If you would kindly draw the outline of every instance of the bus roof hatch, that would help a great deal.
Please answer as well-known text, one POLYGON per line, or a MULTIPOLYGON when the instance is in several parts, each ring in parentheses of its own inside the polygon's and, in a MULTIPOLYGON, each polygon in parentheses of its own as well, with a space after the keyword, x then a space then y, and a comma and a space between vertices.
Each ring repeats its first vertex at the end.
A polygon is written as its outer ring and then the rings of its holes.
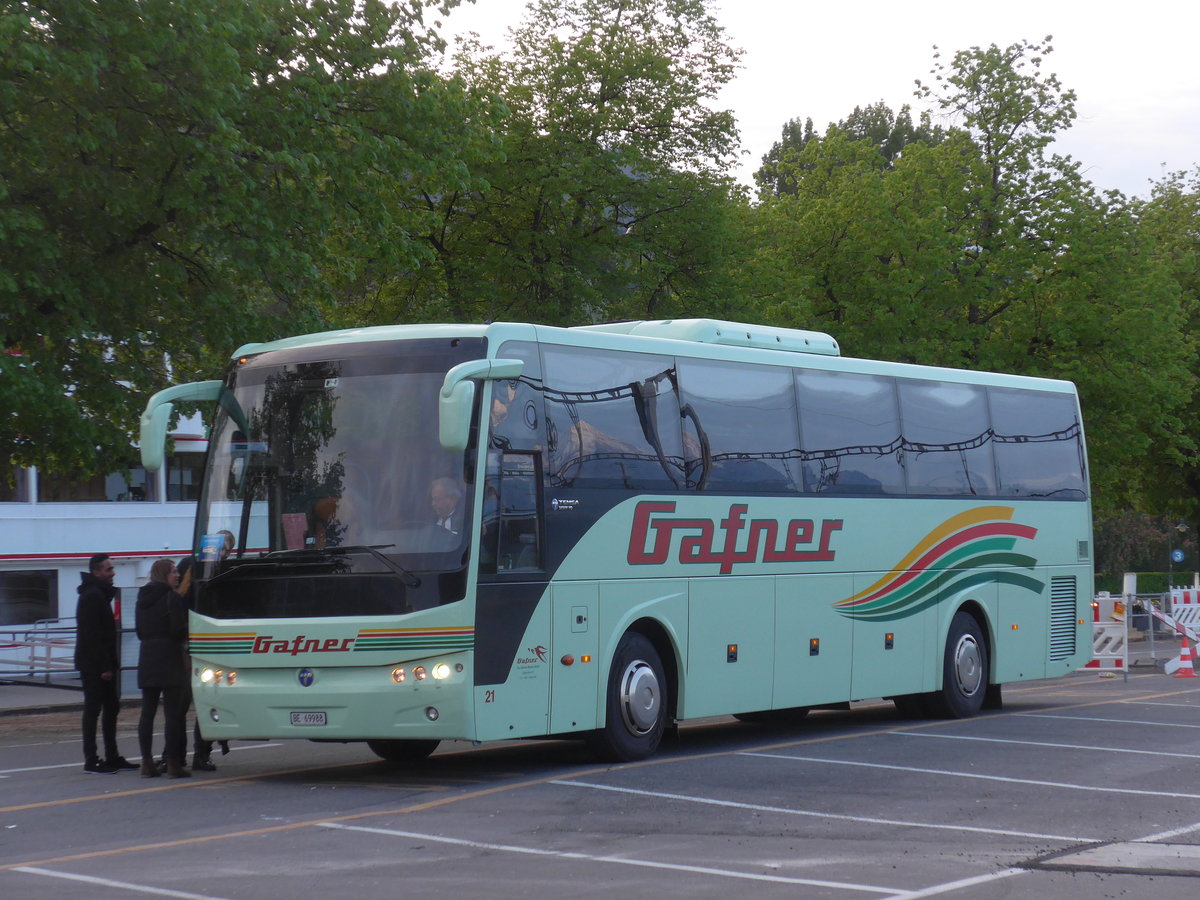
POLYGON ((675 319, 673 320, 634 321, 588 326, 579 326, 577 330, 588 330, 762 349, 780 350, 834 356, 840 356, 839 344, 831 335, 818 332, 738 323, 709 319, 675 319))

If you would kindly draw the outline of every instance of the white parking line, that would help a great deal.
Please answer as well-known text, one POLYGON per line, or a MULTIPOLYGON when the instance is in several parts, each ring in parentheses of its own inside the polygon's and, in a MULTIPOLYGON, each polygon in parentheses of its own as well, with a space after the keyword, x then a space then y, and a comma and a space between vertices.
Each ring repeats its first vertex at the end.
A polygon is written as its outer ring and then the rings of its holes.
POLYGON ((1119 788, 1095 785, 1086 785, 951 771, 833 759, 750 752, 745 752, 738 755, 809 762, 831 765, 840 765, 983 780, 1071 790, 1079 790, 1100 793, 1130 794, 1145 797, 1163 797, 1200 800, 1200 794, 1119 788))
POLYGON ((1170 830, 1134 839, 1134 842, 1141 843, 1154 843, 1168 841, 1174 838, 1182 835, 1200 831, 1200 822, 1196 822, 1170 830))
POLYGON ((1104 746, 1086 745, 981 737, 977 736, 951 735, 913 731, 896 731, 887 733, 895 736, 919 737, 1006 744, 1101 752, 1106 754, 1119 753, 1194 759, 1200 759, 1200 754, 1132 749, 1115 748, 1104 746))
POLYGON ((319 823, 321 827, 430 841, 490 851, 499 851, 539 856, 687 872, 746 880, 823 887, 878 894, 888 897, 905 897, 905 893, 898 889, 851 883, 789 877, 689 865, 611 856, 601 856, 579 852, 561 851, 476 841, 435 835, 424 832, 414 832, 326 822, 319 823))
POLYGON ((916 900, 986 883, 1022 874, 1026 874, 1028 870, 1011 868, 968 878, 920 889, 915 891, 897 894, 885 900, 916 900))
POLYGON ((1160 722, 1106 718, 1033 713, 1029 714, 1013 713, 1015 717, 1047 718, 1089 722, 1113 723, 1148 726, 1169 727, 1200 728, 1200 724, 1192 724, 1173 722, 1160 722))
MULTIPOLYGON (((78 768, 82 771, 82 761, 69 763, 6 769, 0 771, 0 777, 7 777, 11 774, 26 772, 42 771, 59 769, 78 768)), ((282 746, 282 743, 258 743, 245 746, 237 746, 236 752, 282 746)), ((141 756, 129 757, 130 761, 140 762, 141 756)))
POLYGON ((25 873, 81 882, 128 891, 150 894, 166 897, 179 898, 183 900, 223 900, 212 895, 204 895, 136 884, 91 876, 62 872, 31 866, 20 866, 11 870, 25 873))
MULTIPOLYGON (((1051 840, 1073 843, 1095 842, 1098 838, 1034 833, 1020 831, 941 823, 933 823, 857 816, 762 805, 669 793, 643 790, 569 780, 554 780, 550 784, 581 787, 619 793, 761 812, 767 812, 832 820, 852 821, 861 823, 932 829, 1019 837, 1028 839, 1051 840)), ((743 754, 765 756, 769 754, 743 754)), ((780 757, 790 759, 796 757, 780 757)))

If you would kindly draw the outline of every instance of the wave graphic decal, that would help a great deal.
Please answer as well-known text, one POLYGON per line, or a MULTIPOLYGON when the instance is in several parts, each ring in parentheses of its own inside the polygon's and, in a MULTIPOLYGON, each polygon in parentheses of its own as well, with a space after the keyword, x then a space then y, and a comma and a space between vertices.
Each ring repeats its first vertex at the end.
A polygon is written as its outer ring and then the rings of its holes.
POLYGON ((1038 560, 1014 549, 1018 539, 1034 539, 1038 529, 1010 521, 1014 511, 1011 507, 989 506, 974 509, 952 517, 929 532, 886 574, 865 590, 833 604, 843 615, 856 619, 885 620, 907 616, 933 605, 941 595, 956 593, 984 583, 1002 583, 1041 593, 1045 586, 1043 582, 1019 570, 1033 571, 1038 560))

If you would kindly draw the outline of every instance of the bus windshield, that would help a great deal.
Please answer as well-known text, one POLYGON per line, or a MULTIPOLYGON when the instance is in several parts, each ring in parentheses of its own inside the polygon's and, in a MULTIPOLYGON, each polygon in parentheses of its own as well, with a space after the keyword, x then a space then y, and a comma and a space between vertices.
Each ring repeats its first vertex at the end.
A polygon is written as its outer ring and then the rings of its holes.
POLYGON ((300 349, 275 351, 237 361, 228 377, 212 432, 195 538, 197 611, 218 619, 400 614, 463 598, 470 539, 464 454, 444 450, 437 439, 437 394, 449 367, 484 354, 483 340, 432 339, 388 344, 348 344, 321 348, 320 356, 300 349))

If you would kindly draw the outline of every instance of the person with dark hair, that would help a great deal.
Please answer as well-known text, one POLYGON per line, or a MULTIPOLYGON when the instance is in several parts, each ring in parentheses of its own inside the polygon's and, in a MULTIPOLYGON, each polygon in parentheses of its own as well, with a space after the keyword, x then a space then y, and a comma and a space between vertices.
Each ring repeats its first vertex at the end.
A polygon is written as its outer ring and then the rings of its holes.
POLYGON ((142 707, 138 730, 142 758, 141 777, 154 777, 161 774, 154 761, 152 749, 154 721, 161 696, 163 702, 166 770, 171 777, 186 777, 192 774, 185 766, 186 748, 185 719, 188 675, 186 658, 187 614, 182 598, 174 590, 180 582, 174 562, 169 559, 159 559, 152 565, 149 582, 139 590, 136 608, 136 630, 141 643, 138 666, 138 685, 142 692, 142 707))
MULTIPOLYGON (((199 728, 199 719, 197 715, 193 728, 193 748, 192 771, 216 771, 217 767, 211 758, 214 742, 204 739, 199 728)), ((195 558, 190 555, 181 559, 178 565, 178 570, 181 580, 177 591, 182 598, 186 609, 192 611, 195 607, 196 586, 192 579, 194 573, 195 558)), ((190 682, 187 688, 182 714, 184 731, 186 735, 186 724, 187 710, 192 701, 190 682)), ((219 532, 226 535, 222 559, 226 558, 232 550, 234 541, 231 532, 219 532)), ((229 754, 229 743, 223 740, 219 742, 222 755, 229 754)))
POLYGON ((74 663, 79 672, 83 689, 82 738, 85 763, 83 772, 95 774, 113 774, 120 770, 138 768, 119 754, 116 741, 116 723, 120 704, 118 631, 112 606, 117 590, 114 585, 115 570, 109 555, 101 553, 90 557, 88 572, 82 573, 76 612, 77 627, 74 663), (105 753, 103 760, 98 756, 96 735, 98 719, 102 730, 105 753))

